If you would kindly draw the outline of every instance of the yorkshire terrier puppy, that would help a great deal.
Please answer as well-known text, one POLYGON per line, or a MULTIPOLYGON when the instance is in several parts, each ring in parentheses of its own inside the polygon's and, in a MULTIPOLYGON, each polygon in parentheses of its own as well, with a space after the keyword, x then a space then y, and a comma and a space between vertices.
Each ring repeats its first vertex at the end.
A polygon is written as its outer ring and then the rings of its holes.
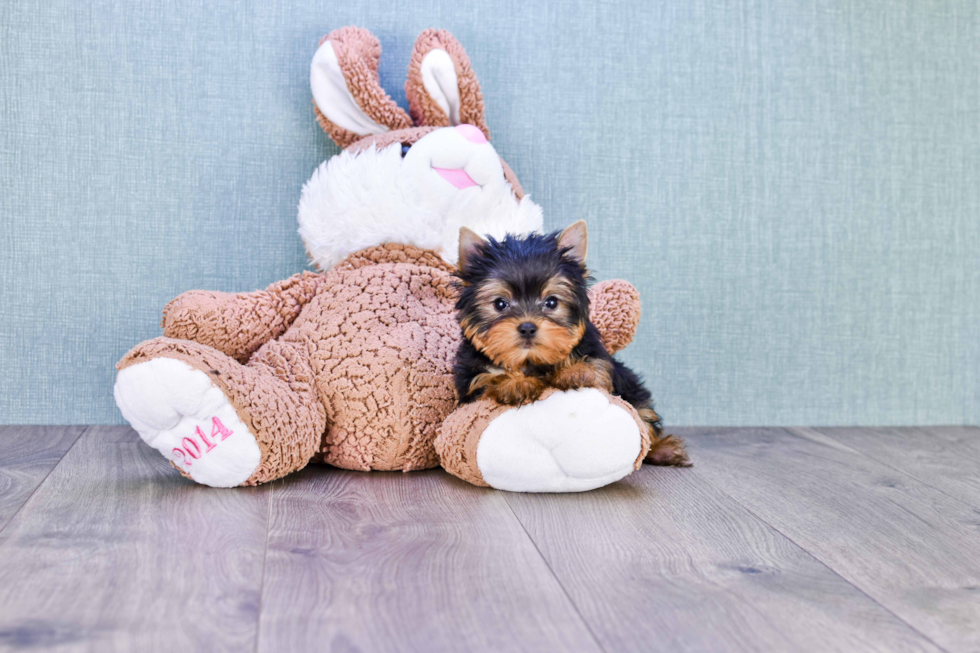
POLYGON ((520 405, 535 400, 549 387, 565 390, 590 387, 604 389, 634 406, 650 432, 651 448, 645 460, 659 465, 690 466, 682 441, 671 435, 663 436, 660 419, 653 409, 651 394, 636 374, 606 351, 597 328, 589 320, 588 286, 592 279, 586 269, 587 231, 585 221, 579 221, 560 233, 484 240, 465 226, 460 232, 458 282, 460 294, 456 306, 463 336, 454 367, 455 383, 461 404, 486 396, 507 405, 520 405))

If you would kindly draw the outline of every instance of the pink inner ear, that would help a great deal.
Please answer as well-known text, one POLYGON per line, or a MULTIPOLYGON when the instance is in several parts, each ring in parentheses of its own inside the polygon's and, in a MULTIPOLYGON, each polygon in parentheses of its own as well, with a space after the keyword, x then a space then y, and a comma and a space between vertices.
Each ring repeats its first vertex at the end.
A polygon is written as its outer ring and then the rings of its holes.
POLYGON ((439 168, 434 166, 431 168, 452 185, 461 190, 469 187, 478 185, 464 169, 455 169, 439 168))
POLYGON ((467 141, 477 144, 483 144, 487 142, 487 140, 484 134, 478 127, 468 124, 461 124, 454 127, 467 141))

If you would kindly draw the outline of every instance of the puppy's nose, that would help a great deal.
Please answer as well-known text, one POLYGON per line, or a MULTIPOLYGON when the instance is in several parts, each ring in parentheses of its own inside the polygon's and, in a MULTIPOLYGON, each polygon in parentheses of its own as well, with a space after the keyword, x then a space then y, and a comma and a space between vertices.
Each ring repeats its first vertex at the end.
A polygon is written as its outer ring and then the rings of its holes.
POLYGON ((520 335, 525 338, 530 338, 536 335, 537 327, 534 323, 526 322, 519 325, 517 329, 520 335))

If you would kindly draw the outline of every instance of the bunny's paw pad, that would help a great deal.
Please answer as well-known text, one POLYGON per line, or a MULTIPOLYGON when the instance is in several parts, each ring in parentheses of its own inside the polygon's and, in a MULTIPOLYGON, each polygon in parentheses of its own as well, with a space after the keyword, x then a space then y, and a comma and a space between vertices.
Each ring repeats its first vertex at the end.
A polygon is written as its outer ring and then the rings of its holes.
POLYGON ((484 480, 492 487, 504 490, 526 492, 570 492, 585 491, 608 485, 632 473, 642 447, 642 437, 636 422, 628 411, 610 402, 604 394, 595 389, 588 388, 555 393, 542 400, 502 413, 489 424, 480 439, 477 449, 477 463, 484 480))

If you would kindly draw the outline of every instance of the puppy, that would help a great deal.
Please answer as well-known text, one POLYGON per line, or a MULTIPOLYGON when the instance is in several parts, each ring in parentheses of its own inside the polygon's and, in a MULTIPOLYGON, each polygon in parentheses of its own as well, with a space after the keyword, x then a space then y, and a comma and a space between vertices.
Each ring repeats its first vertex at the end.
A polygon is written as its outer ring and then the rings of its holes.
POLYGON ((651 394, 636 374, 606 351, 596 327, 590 322, 588 288, 591 278, 585 267, 588 228, 582 220, 559 233, 521 237, 509 235, 503 240, 485 239, 464 226, 460 232, 458 276, 459 297, 456 307, 463 336, 454 367, 455 384, 462 404, 485 396, 507 405, 521 405, 535 400, 549 387, 565 390, 589 387, 603 389, 633 405, 649 430, 652 445, 646 461, 661 465, 690 466, 683 442, 671 435, 663 436, 660 419, 653 408, 651 394))

